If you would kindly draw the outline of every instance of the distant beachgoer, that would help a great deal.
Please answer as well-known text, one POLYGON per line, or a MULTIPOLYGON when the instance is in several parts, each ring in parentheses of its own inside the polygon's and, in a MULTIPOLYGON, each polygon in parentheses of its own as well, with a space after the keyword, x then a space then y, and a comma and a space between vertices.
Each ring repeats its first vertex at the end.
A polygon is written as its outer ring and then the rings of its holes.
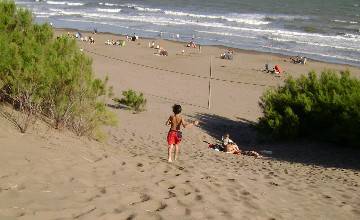
POLYGON ((281 75, 282 73, 282 71, 279 65, 275 65, 274 69, 274 73, 278 75, 281 75))
POLYGON ((168 52, 164 49, 159 49, 159 50, 158 54, 162 56, 168 56, 168 52))
POLYGON ((182 137, 182 134, 180 130, 182 125, 183 128, 187 128, 195 125, 195 126, 199 124, 199 122, 198 121, 194 121, 190 123, 185 121, 180 114, 182 110, 181 106, 177 104, 176 104, 172 107, 174 115, 170 115, 166 123, 167 126, 170 125, 170 129, 167 136, 168 150, 168 162, 172 162, 172 152, 175 146, 175 151, 174 160, 177 160, 179 152, 179 145, 181 141, 182 137))
POLYGON ((305 57, 303 57, 301 61, 301 64, 305 65, 307 61, 307 58, 305 57))

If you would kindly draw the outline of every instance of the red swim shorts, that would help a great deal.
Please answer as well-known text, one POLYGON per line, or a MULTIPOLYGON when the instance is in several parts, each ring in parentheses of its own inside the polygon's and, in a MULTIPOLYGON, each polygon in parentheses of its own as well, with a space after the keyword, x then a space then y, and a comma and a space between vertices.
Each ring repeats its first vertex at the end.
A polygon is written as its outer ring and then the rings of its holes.
POLYGON ((167 137, 167 141, 169 145, 175 144, 179 144, 181 141, 182 135, 180 131, 178 131, 170 130, 168 133, 167 137))

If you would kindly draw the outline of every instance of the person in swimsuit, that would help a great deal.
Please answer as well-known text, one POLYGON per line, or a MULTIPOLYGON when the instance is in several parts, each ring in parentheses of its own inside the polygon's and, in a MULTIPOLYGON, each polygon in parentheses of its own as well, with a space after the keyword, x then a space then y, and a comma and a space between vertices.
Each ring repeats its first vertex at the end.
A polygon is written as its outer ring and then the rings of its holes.
POLYGON ((172 152, 175 146, 175 151, 174 160, 178 160, 177 159, 179 152, 179 145, 181 141, 182 137, 182 134, 180 130, 182 125, 183 129, 184 128, 190 127, 194 125, 198 125, 199 123, 198 121, 194 121, 190 123, 185 121, 180 114, 182 110, 181 106, 177 104, 176 103, 173 107, 173 111, 174 115, 171 115, 166 122, 166 126, 170 125, 170 129, 167 136, 168 148, 168 162, 172 162, 172 152))

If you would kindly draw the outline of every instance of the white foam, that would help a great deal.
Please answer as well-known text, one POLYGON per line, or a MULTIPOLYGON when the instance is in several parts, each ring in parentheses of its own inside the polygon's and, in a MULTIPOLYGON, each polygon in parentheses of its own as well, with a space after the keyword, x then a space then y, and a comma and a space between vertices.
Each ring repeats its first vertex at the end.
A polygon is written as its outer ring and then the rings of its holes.
POLYGON ((311 18, 307 16, 294 15, 290 15, 278 14, 276 15, 266 15, 265 18, 269 18, 275 20, 285 20, 289 21, 298 20, 308 20, 311 18))
POLYGON ((232 22, 243 23, 253 25, 265 25, 271 23, 268 21, 263 21, 264 16, 253 15, 243 14, 236 15, 234 14, 226 16, 213 15, 209 15, 195 14, 176 11, 165 10, 164 12, 166 15, 181 16, 199 18, 215 19, 219 19, 226 20, 232 22))
POLYGON ((72 6, 81 6, 85 4, 83 3, 74 3, 68 2, 67 5, 72 6))
POLYGON ((102 12, 117 13, 121 11, 122 9, 117 8, 113 9, 98 8, 97 7, 97 11, 102 12))
POLYGON ((109 3, 104 3, 104 5, 109 6, 117 6, 117 4, 109 3))
POLYGON ((290 49, 283 48, 270 46, 262 46, 263 48, 267 48, 271 50, 287 51, 292 53, 293 54, 306 54, 313 55, 330 58, 344 60, 356 62, 360 62, 360 60, 358 59, 342 56, 337 55, 325 54, 313 52, 305 51, 301 50, 301 51, 290 49))
POLYGON ((56 5, 62 5, 77 6, 81 6, 85 4, 83 3, 70 2, 56 1, 46 1, 47 4, 56 5))
POLYGON ((102 2, 98 3, 99 5, 112 6, 118 6, 118 4, 111 3, 107 3, 102 2))
POLYGON ((331 21, 338 23, 344 23, 355 24, 359 23, 357 21, 353 21, 339 20, 336 19, 331 21))
POLYGON ((139 6, 135 6, 134 8, 139 11, 155 12, 159 12, 163 10, 156 8, 144 8, 139 6))
POLYGON ((282 38, 274 37, 269 37, 269 39, 280 42, 293 42, 298 44, 302 44, 314 46, 325 47, 337 49, 347 50, 360 52, 360 48, 349 47, 336 45, 322 43, 316 42, 305 41, 295 40, 286 39, 282 38))
POLYGON ((139 11, 146 12, 158 12, 162 11, 162 9, 156 8, 150 8, 142 6, 141 6, 134 4, 124 4, 119 6, 125 7, 139 11))

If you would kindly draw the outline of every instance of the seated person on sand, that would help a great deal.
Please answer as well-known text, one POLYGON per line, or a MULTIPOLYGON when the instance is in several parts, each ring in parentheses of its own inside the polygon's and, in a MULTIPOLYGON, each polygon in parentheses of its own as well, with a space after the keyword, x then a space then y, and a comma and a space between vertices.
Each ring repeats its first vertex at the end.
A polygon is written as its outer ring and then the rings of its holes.
POLYGON ((149 42, 149 48, 154 48, 155 46, 155 41, 150 42, 152 43, 149 42))
POLYGON ((305 65, 307 61, 307 58, 306 57, 302 57, 301 62, 301 64, 305 65))
POLYGON ((135 41, 139 39, 139 37, 134 33, 132 37, 131 36, 131 41, 135 41))
POLYGON ((226 153, 239 154, 241 154, 249 156, 253 156, 257 158, 260 158, 261 156, 260 154, 254 151, 241 151, 235 142, 234 142, 229 138, 229 134, 227 133, 222 137, 223 143, 223 145, 226 153))
POLYGON ((267 72, 268 73, 271 71, 268 63, 267 64, 266 62, 265 67, 263 71, 267 72))
POLYGON ((278 76, 280 76, 282 73, 282 71, 279 65, 275 65, 274 70, 273 68, 273 73, 274 73, 278 76))
POLYGON ((95 42, 94 38, 90 36, 89 38, 89 42, 90 44, 94 44, 95 42))

